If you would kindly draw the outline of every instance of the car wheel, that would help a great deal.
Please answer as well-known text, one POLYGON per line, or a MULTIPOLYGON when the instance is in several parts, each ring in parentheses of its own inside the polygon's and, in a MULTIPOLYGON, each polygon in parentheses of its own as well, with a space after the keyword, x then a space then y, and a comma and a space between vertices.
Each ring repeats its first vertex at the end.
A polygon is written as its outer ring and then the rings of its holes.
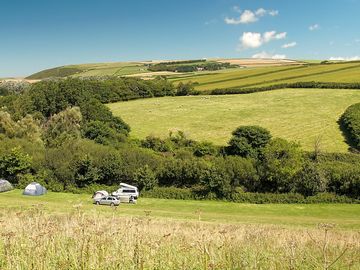
POLYGON ((96 205, 100 205, 100 202, 98 201, 97 200, 96 205))
POLYGON ((113 207, 116 205, 113 203, 111 203, 110 206, 113 207))

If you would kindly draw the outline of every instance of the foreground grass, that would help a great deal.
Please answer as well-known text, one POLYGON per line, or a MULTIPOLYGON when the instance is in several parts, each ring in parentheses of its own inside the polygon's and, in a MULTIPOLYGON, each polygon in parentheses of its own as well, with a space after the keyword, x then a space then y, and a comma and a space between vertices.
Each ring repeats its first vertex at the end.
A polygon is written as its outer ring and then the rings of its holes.
POLYGON ((8 193, 0 194, 0 269, 97 269, 101 268, 106 269, 360 269, 360 240, 358 231, 359 225, 359 205, 254 205, 219 202, 206 202, 140 199, 137 205, 122 205, 117 208, 92 205, 88 195, 80 195, 53 193, 40 197, 23 197, 18 189, 8 193), (341 226, 335 227, 330 224, 317 224, 322 221, 327 223, 337 221, 341 226), (351 222, 353 229, 344 230, 351 222), (283 222, 293 225, 283 227, 283 222))
POLYGON ((288 227, 313 227, 320 223, 332 223, 337 224, 337 227, 343 229, 360 229, 360 205, 344 204, 270 204, 262 205, 233 203, 229 202, 213 201, 173 200, 145 198, 140 198, 137 205, 127 204, 121 204, 118 208, 114 209, 106 206, 97 206, 92 204, 91 195, 85 194, 56 193, 50 192, 44 196, 35 197, 23 196, 20 190, 16 190, 9 192, 0 194, 0 209, 9 210, 22 211, 31 208, 35 206, 48 213, 68 214, 78 208, 86 214, 90 215, 117 216, 134 216, 141 217, 148 216, 156 218, 162 218, 195 221, 201 220, 208 223, 257 224, 263 224, 280 225, 288 227))
POLYGON ((315 141, 320 137, 321 149, 328 152, 347 152, 348 148, 337 122, 340 116, 348 106, 360 101, 360 91, 355 90, 299 89, 285 89, 280 90, 242 95, 171 97, 139 100, 109 104, 109 108, 117 115, 121 116, 132 128, 132 136, 140 138, 144 138, 149 135, 167 137, 170 130, 182 130, 192 139, 209 141, 219 144, 226 144, 235 128, 241 125, 260 125, 270 130, 273 136, 300 142, 304 150, 313 150, 315 141))

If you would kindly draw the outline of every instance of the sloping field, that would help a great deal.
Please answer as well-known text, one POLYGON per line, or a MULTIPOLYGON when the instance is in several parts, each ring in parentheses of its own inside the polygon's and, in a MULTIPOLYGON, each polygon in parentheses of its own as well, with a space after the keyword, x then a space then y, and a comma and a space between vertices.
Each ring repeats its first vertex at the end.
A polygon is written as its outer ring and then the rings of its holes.
POLYGON ((322 65, 284 66, 277 67, 247 68, 230 70, 226 72, 219 72, 200 76, 196 75, 183 78, 177 78, 171 79, 175 82, 184 81, 182 82, 190 81, 198 83, 195 87, 198 90, 210 90, 218 88, 245 87, 254 87, 291 82, 308 81, 331 82, 360 82, 360 62, 348 62, 346 63, 341 63, 322 65))
POLYGON ((322 150, 329 152, 347 152, 348 148, 337 122, 340 116, 348 106, 360 101, 360 91, 356 90, 300 89, 285 89, 280 90, 242 95, 171 97, 157 98, 115 103, 108 105, 115 115, 121 116, 131 127, 133 137, 143 138, 149 135, 154 135, 162 137, 167 137, 170 130, 182 130, 191 138, 198 140, 204 140, 213 142, 217 144, 226 144, 235 128, 241 125, 259 125, 269 129, 273 136, 300 142, 303 148, 307 150, 312 150, 316 140, 320 137, 322 150))
POLYGON ((118 76, 140 73, 144 73, 148 71, 144 63, 136 62, 115 62, 113 63, 104 63, 88 64, 84 64, 64 66, 54 68, 41 71, 37 73, 31 75, 26 79, 42 79, 52 77, 66 77, 70 76, 79 77, 102 76, 111 76, 120 75, 118 76))

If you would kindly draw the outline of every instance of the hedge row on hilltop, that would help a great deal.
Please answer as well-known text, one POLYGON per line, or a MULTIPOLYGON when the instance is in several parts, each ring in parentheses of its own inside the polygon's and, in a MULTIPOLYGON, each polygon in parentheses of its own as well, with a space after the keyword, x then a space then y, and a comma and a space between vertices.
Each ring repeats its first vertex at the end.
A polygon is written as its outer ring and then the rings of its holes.
POLYGON ((360 103, 359 103, 352 105, 347 108, 347 109, 344 113, 341 118, 341 123, 348 133, 349 137, 349 138, 351 142, 357 150, 360 150, 360 103))
POLYGON ((288 83, 278 84, 260 87, 254 87, 250 88, 246 87, 238 87, 218 89, 207 91, 204 92, 214 95, 240 94, 246 94, 251 93, 268 91, 289 88, 309 88, 332 89, 360 89, 360 83, 346 83, 324 82, 320 82, 313 81, 309 82, 302 82, 288 83))

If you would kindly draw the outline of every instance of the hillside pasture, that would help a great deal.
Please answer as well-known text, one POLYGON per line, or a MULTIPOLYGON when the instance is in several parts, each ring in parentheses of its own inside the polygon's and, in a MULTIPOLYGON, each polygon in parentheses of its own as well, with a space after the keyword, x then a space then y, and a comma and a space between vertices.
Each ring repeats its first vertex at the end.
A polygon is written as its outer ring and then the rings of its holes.
POLYGON ((161 137, 167 137, 170 131, 182 130, 192 139, 212 142, 219 145, 225 145, 228 141, 233 130, 237 127, 243 125, 259 125, 269 129, 274 137, 278 137, 299 142, 304 150, 313 150, 315 141, 320 140, 322 150, 328 152, 348 152, 348 146, 338 124, 339 118, 346 108, 360 100, 360 91, 356 90, 321 89, 283 89, 272 91, 241 95, 168 97, 139 100, 115 103, 108 105, 115 115, 121 116, 132 128, 132 136, 138 138, 144 138, 149 135, 153 135, 161 137))

